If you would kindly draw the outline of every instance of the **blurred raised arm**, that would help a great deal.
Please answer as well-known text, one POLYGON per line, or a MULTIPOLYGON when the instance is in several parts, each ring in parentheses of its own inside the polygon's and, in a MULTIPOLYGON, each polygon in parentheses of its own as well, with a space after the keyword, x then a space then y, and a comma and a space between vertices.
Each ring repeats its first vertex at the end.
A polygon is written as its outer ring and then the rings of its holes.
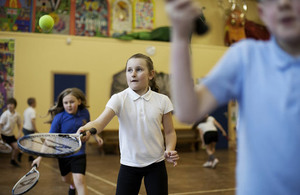
POLYGON ((190 47, 189 47, 191 35, 193 31, 195 18, 201 14, 201 8, 195 4, 193 0, 174 0, 166 2, 166 7, 172 26, 171 60, 170 58, 171 65, 171 91, 173 103, 175 108, 174 112, 177 118, 182 122, 191 124, 195 122, 211 111, 217 106, 217 102, 213 96, 205 86, 201 85, 196 88, 194 86, 191 70, 192 63, 190 53, 190 47))

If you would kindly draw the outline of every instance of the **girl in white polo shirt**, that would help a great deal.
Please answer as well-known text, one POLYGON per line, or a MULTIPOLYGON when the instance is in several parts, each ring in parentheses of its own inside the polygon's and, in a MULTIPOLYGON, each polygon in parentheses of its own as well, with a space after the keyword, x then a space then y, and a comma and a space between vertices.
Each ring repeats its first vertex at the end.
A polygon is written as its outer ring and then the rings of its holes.
POLYGON ((126 78, 129 87, 123 91, 112 96, 108 102, 105 109, 97 119, 88 123, 79 129, 79 131, 84 131, 94 127, 100 133, 116 114, 119 120, 119 141, 121 157, 121 164, 118 177, 116 195, 138 195, 142 179, 144 178, 145 187, 148 195, 168 195, 168 182, 167 173, 164 160, 174 164, 175 167, 179 156, 175 150, 176 142, 176 134, 173 126, 172 117, 173 106, 169 98, 165 95, 157 93, 158 88, 155 82, 155 74, 151 58, 142 54, 135 54, 129 58, 126 64, 126 78), (165 141, 161 129, 162 124, 165 136, 165 141))

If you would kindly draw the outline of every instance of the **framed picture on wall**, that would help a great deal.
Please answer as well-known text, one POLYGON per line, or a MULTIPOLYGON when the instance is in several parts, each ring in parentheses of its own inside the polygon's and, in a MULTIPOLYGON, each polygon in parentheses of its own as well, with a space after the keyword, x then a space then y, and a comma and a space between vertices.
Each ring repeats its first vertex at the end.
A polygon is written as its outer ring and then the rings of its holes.
POLYGON ((132 4, 130 0, 114 0, 112 6, 112 29, 114 34, 130 33, 132 30, 132 4))
POLYGON ((96 36, 100 37, 105 36, 109 36, 110 22, 110 10, 109 1, 107 0, 94 0, 90 1, 84 0, 77 0, 76 2, 75 21, 74 20, 75 26, 75 35, 86 36, 96 36))
POLYGON ((155 5, 154 0, 134 0, 133 11, 134 28, 139 29, 149 29, 149 30, 154 28, 155 20, 155 5))
POLYGON ((10 0, 0 0, 0 27, 1 31, 5 31, 24 32, 31 32, 31 23, 32 7, 33 5, 32 0, 20 0, 16 1, 10 0))
POLYGON ((69 34, 70 28, 70 16, 71 0, 34 0, 33 13, 33 22, 32 29, 33 27, 33 32, 38 32, 42 33, 42 31, 38 24, 40 17, 47 14, 51 16, 54 20, 54 26, 51 32, 49 33, 58 34, 69 34))

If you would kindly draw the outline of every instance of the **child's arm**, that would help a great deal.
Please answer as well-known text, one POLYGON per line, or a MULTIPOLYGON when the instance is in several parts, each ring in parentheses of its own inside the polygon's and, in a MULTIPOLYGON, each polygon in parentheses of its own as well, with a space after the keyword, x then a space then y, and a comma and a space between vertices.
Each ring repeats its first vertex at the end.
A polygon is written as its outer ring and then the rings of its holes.
POLYGON ((17 139, 19 139, 21 137, 22 133, 22 123, 21 118, 20 116, 17 122, 18 130, 18 135, 17 139))
POLYGON ((167 161, 173 163, 175 167, 177 164, 177 160, 179 160, 179 154, 178 156, 176 149, 175 151, 177 136, 176 138, 176 133, 173 124, 171 111, 170 113, 164 114, 163 118, 162 123, 164 129, 165 137, 166 149, 165 153, 165 157, 167 161))
POLYGON ((167 3, 167 9, 172 25, 172 34, 171 61, 171 90, 173 102, 176 111, 175 114, 181 122, 192 124, 193 123, 217 107, 217 102, 209 90, 203 85, 195 89, 193 82, 191 57, 190 54, 190 37, 192 33, 195 19, 201 14, 201 9, 199 6, 195 6, 192 0, 184 1, 178 0, 174 0, 167 3))
POLYGON ((42 158, 43 157, 39 156, 32 162, 31 166, 34 166, 36 163, 37 167, 39 167, 40 163, 42 159, 42 158))
POLYGON ((4 124, 0 123, 0 140, 2 140, 2 136, 1 136, 3 125, 4 124))
POLYGON ((214 123, 216 127, 217 126, 220 131, 221 131, 223 136, 227 136, 227 134, 223 127, 221 125, 218 121, 214 119, 214 123))
POLYGON ((36 126, 36 122, 34 121, 36 121, 34 117, 32 120, 31 118, 31 122, 35 133, 37 133, 38 132, 36 126))
POLYGON ((1 115, 0 118, 0 137, 2 140, 2 136, 1 136, 3 128, 5 123, 5 118, 4 120, 3 115, 1 115))
POLYGON ((115 116, 115 112, 110 108, 106 107, 105 109, 96 120, 92 121, 91 121, 85 125, 79 128, 77 132, 78 133, 85 131, 87 131, 86 136, 82 137, 82 140, 83 142, 89 140, 90 134, 88 131, 89 130, 92 128, 96 128, 97 132, 96 134, 99 134, 107 125, 113 118, 115 116))

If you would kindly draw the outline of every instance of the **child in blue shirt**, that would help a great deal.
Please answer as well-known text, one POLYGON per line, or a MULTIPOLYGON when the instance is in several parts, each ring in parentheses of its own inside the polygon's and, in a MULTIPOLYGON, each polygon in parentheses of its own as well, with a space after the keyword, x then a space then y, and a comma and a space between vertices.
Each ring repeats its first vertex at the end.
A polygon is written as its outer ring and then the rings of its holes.
POLYGON ((183 122, 192 123, 203 117, 219 106, 225 104, 231 99, 237 99, 239 104, 238 150, 236 178, 238 195, 273 195, 280 194, 291 195, 300 193, 300 158, 298 154, 300 146, 300 119, 300 4, 300 0, 262 0, 258 2, 258 13, 272 35, 271 39, 267 41, 244 40, 237 43, 230 48, 212 71, 208 74, 200 85, 194 88, 192 80, 191 62, 189 50, 189 42, 195 19, 201 13, 201 9, 190 0, 172 0, 167 3, 167 7, 172 24, 171 73, 172 77, 171 84, 173 101, 177 117, 183 122))
MULTIPOLYGON (((72 134, 77 132, 78 128, 84 125, 90 121, 90 117, 89 112, 87 109, 86 100, 84 93, 80 89, 76 88, 68 88, 61 92, 58 97, 57 104, 53 107, 49 109, 49 112, 53 118, 51 124, 50 133, 68 133, 72 134)), ((75 187, 79 195, 83 195, 87 194, 87 189, 85 177, 86 165, 86 156, 85 151, 86 147, 86 143, 83 143, 80 151, 72 155, 58 159, 59 166, 63 181, 70 184, 69 194, 75 194, 75 187)), ((32 165, 36 164, 39 166, 42 157, 39 157, 33 161, 32 165)))

